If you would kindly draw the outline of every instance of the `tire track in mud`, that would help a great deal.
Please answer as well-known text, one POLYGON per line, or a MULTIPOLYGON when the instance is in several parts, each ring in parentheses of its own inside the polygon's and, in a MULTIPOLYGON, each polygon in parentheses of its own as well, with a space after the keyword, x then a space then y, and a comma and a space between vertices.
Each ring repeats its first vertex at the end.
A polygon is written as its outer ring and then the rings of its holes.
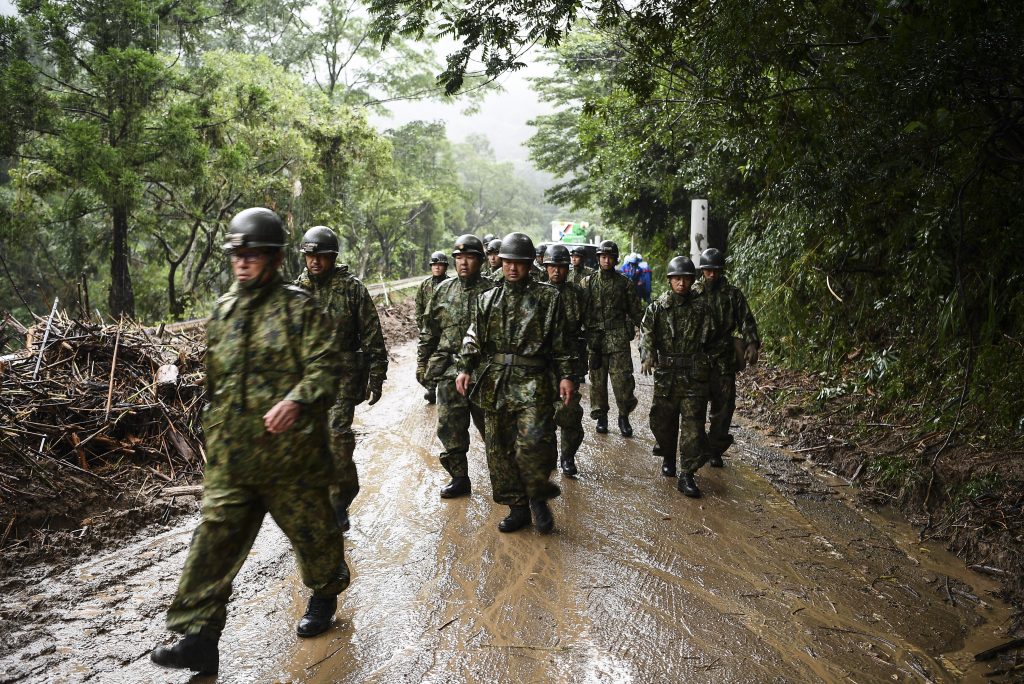
MULTIPOLYGON (((1009 612, 989 596, 995 585, 965 571, 962 564, 935 546, 919 547, 909 527, 851 507, 826 483, 809 474, 751 430, 742 429, 726 469, 702 471, 699 480, 707 496, 699 502, 683 498, 660 472, 645 419, 651 386, 640 377, 635 439, 593 434, 593 422, 586 418, 587 439, 578 456, 580 479, 562 482, 563 496, 553 502, 556 532, 544 538, 531 530, 504 536, 494 528, 507 509, 492 504, 482 444, 475 434, 470 454, 473 497, 443 502, 437 491, 448 479, 437 461, 436 413, 413 380, 414 345, 398 347, 385 395, 377 405, 357 408, 357 454, 362 490, 352 509, 353 530, 345 538, 354 583, 342 598, 334 627, 320 638, 300 642, 292 631, 308 596, 297 578, 287 541, 269 520, 237 582, 223 641, 220 682, 640 682, 985 681, 970 655, 1001 640, 998 630, 1009 612), (945 577, 972 584, 986 605, 950 605, 942 588, 945 577)), ((147 652, 163 634, 162 621, 181 569, 194 519, 48 578, 42 570, 0 601, 0 681, 187 682, 188 674, 163 671, 148 663, 147 652), (34 609, 52 611, 56 618, 36 624, 25 618, 34 609)))

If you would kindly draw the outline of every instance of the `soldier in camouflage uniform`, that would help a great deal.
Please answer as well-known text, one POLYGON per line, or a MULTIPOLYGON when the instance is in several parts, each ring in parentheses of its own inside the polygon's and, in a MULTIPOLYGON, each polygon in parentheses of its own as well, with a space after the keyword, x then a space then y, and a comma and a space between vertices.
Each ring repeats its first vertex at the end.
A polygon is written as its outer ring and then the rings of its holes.
POLYGON ((547 282, 548 278, 547 270, 543 266, 545 250, 545 245, 540 245, 535 248, 535 260, 531 267, 531 275, 534 280, 538 282, 547 282))
MULTIPOLYGON (((582 318, 583 308, 583 289, 568 281, 570 253, 564 245, 556 244, 548 247, 545 254, 545 265, 549 278, 548 282, 558 290, 562 299, 568 338, 577 359, 574 377, 580 384, 586 373, 587 358, 586 341, 582 318)), ((580 403, 580 394, 577 390, 568 403, 555 399, 554 423, 560 428, 561 444, 559 466, 564 476, 573 477, 578 473, 575 456, 584 438, 582 422, 584 413, 580 403)))
POLYGON ((574 284, 578 286, 582 286, 583 280, 589 275, 595 273, 595 270, 586 266, 584 262, 585 256, 585 248, 579 244, 570 249, 570 254, 571 266, 569 276, 569 280, 574 284))
POLYGON ((219 666, 218 642, 225 624, 232 582, 242 566, 268 512, 292 543, 302 581, 314 591, 297 629, 299 636, 312 636, 328 629, 339 595, 348 585, 350 576, 344 557, 342 533, 331 509, 326 483, 332 469, 326 412, 334 397, 339 371, 333 329, 312 298, 301 289, 286 285, 279 274, 285 235, 280 218, 269 209, 255 208, 240 212, 230 223, 228 245, 236 284, 218 300, 207 327, 206 384, 208 403, 203 418, 207 458, 201 522, 194 533, 177 592, 167 615, 167 628, 185 635, 177 644, 154 648, 150 657, 157 665, 214 674, 219 666))
POLYGON ((440 490, 441 498, 453 498, 471 494, 467 455, 470 444, 469 430, 471 419, 480 433, 484 432, 484 412, 455 390, 456 366, 460 356, 463 338, 473 319, 479 296, 496 285, 493 280, 481 276, 480 270, 484 259, 483 245, 475 235, 463 235, 457 239, 453 253, 458 278, 446 280, 435 291, 428 304, 417 347, 417 380, 426 387, 433 382, 437 387, 437 435, 444 448, 440 455, 441 464, 451 477, 451 482, 440 490))
POLYGON ((388 356, 377 309, 364 285, 349 272, 347 265, 336 265, 339 243, 336 233, 326 226, 317 226, 308 230, 302 239, 300 247, 307 267, 295 281, 296 285, 312 293, 319 306, 330 319, 337 338, 341 375, 336 401, 330 412, 331 443, 335 472, 330 488, 331 501, 342 529, 349 530, 348 509, 359 492, 358 472, 354 461, 355 436, 352 430, 355 406, 367 400, 371 406, 380 399, 388 365, 388 356))
POLYGON ((588 332, 590 349, 591 387, 590 391, 591 417, 597 420, 597 433, 607 433, 608 395, 609 375, 616 400, 620 433, 629 438, 634 434, 628 417, 637 406, 630 344, 642 319, 644 307, 631 280, 614 269, 619 257, 618 247, 613 241, 607 240, 600 243, 598 250, 600 270, 584 280, 585 303, 584 324, 588 332))
POLYGON ((552 405, 558 395, 567 406, 575 391, 576 359, 568 336, 561 296, 554 287, 533 281, 529 274, 534 253, 532 240, 523 233, 513 233, 503 238, 501 254, 505 279, 501 285, 482 296, 463 344, 456 387, 462 395, 469 396, 472 373, 477 373, 471 399, 485 410, 486 451, 495 502, 510 506, 510 512, 497 526, 502 533, 518 530, 532 522, 541 534, 553 530, 553 517, 546 501, 560 494, 559 488, 548 479, 557 459, 552 405))
POLYGON ((668 263, 667 274, 671 288, 648 307, 642 322, 641 369, 644 375, 654 374, 654 390, 650 413, 650 426, 663 459, 662 473, 666 476, 676 476, 676 446, 678 441, 680 472, 677 488, 686 495, 695 498, 701 495, 693 475, 710 457, 704 421, 707 404, 710 360, 705 350, 712 333, 711 318, 705 307, 704 298, 690 290, 697 274, 689 257, 677 256, 668 263))
POLYGON ((499 256, 501 240, 494 239, 484 243, 486 247, 486 254, 488 262, 486 276, 496 281, 500 280, 502 276, 501 260, 499 256))
POLYGON ((757 364, 760 342, 756 321, 742 292, 736 287, 729 283, 724 274, 724 258, 719 250, 710 247, 701 254, 700 267, 703 277, 693 289, 703 294, 714 319, 714 335, 709 344, 712 363, 709 385, 710 392, 709 439, 712 452, 710 466, 719 467, 723 466, 722 456, 733 442, 730 430, 736 399, 735 374, 744 366, 757 364))
MULTIPOLYGON (((447 278, 448 258, 443 252, 435 251, 430 258, 431 277, 424 280, 418 288, 415 301, 417 329, 421 329, 424 323, 427 306, 431 297, 437 286, 447 278)), ((429 385, 423 398, 432 405, 436 400, 436 385, 429 385)))

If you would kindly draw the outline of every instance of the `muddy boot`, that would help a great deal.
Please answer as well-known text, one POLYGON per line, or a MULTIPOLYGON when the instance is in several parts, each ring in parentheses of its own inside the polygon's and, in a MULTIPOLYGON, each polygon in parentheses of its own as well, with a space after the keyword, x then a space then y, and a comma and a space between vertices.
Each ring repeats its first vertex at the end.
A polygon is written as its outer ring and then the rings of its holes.
POLYGON ((509 514, 502 520, 498 523, 498 530, 504 533, 508 533, 516 531, 530 524, 531 520, 530 510, 528 506, 520 505, 511 506, 509 514))
POLYGON ((677 472, 676 465, 676 458, 674 457, 665 456, 663 459, 663 463, 661 471, 663 476, 670 477, 675 477, 677 472))
POLYGON ((436 402, 436 388, 432 388, 428 389, 424 395, 424 398, 428 403, 433 404, 436 402))
POLYGON ((697 485, 693 473, 684 473, 678 477, 677 489, 685 495, 685 496, 693 498, 700 498, 702 495, 701 491, 697 485))
POLYGON ((298 623, 296 631, 298 636, 305 638, 316 636, 326 631, 329 627, 337 607, 337 596, 324 598, 313 596, 309 600, 306 611, 298 623))
POLYGON ((455 498, 471 494, 471 484, 469 476, 458 476, 452 478, 451 482, 440 490, 440 494, 441 498, 455 498))
POLYGON ((578 471, 575 462, 575 455, 563 455, 560 460, 560 469, 563 474, 568 477, 575 477, 578 471))
POLYGON ((350 530, 350 521, 347 509, 348 508, 337 504, 334 509, 337 522, 341 531, 346 532, 350 530))
POLYGON ((618 420, 618 424, 620 432, 624 437, 633 437, 633 430, 629 421, 628 416, 619 416, 618 420))
POLYGON ((531 499, 530 506, 535 527, 540 534, 549 534, 553 529, 554 522, 552 513, 545 499, 531 499))
POLYGON ((219 660, 218 645, 216 640, 196 634, 185 636, 173 646, 158 646, 151 652, 150 657, 153 663, 162 667, 178 669, 186 669, 203 674, 209 675, 218 673, 219 660))
POLYGON ((724 467, 724 463, 721 455, 717 454, 710 457, 708 463, 711 467, 720 468, 724 467))
POLYGON ((605 434, 608 432, 608 428, 607 417, 605 416, 597 419, 596 428, 596 432, 600 434, 605 434))

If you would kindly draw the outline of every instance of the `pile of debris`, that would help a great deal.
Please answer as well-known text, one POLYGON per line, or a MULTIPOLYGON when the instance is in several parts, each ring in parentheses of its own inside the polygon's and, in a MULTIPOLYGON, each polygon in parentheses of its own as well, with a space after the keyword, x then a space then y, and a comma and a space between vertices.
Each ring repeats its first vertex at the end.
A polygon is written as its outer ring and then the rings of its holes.
POLYGON ((204 400, 202 357, 206 346, 201 327, 175 331, 147 328, 128 322, 110 325, 71 319, 57 310, 28 331, 24 352, 0 358, 0 547, 8 557, 11 551, 45 547, 49 535, 71 533, 81 537, 89 527, 142 506, 171 487, 200 481, 204 456, 199 415, 204 400))

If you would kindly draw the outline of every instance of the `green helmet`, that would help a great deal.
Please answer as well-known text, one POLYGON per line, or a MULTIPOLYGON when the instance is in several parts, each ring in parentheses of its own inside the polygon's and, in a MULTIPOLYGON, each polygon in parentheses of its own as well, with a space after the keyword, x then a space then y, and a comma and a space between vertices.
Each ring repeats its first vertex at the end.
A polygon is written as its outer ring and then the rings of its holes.
POLYGON ((569 251, 571 256, 584 256, 586 251, 583 245, 579 245, 577 244, 572 247, 569 251))
POLYGON ((611 255, 615 262, 618 262, 619 256, 619 250, 618 246, 614 241, 608 240, 604 240, 599 245, 597 249, 597 255, 606 254, 611 255))
POLYGON ((488 245, 496 239, 498 239, 496 235, 488 233, 483 238, 483 244, 488 245))
POLYGON ((675 276, 696 276, 696 269, 691 259, 686 256, 677 256, 669 260, 666 274, 668 277, 675 276))
POLYGON ((455 247, 452 253, 453 257, 460 254, 472 254, 484 259, 483 244, 477 236, 470 234, 466 234, 457 238, 455 242, 455 247))
POLYGON ((708 248, 701 253, 700 260, 700 269, 719 270, 724 268, 725 264, 723 255, 717 248, 708 248))
POLYGON ((333 230, 326 226, 315 226, 307 230, 303 236, 300 245, 300 252, 307 254, 338 254, 340 246, 339 239, 333 230))
POLYGON ((499 239, 493 239, 487 242, 486 249, 487 254, 498 253, 500 250, 502 241, 499 239))
POLYGON ((502 239, 499 255, 503 260, 507 260, 530 261, 534 260, 536 254, 532 239, 526 234, 517 232, 513 232, 502 239))
POLYGON ((224 251, 231 252, 240 248, 265 248, 280 249, 285 246, 286 237, 283 224, 279 216, 274 212, 268 209, 260 207, 246 209, 236 214, 229 224, 228 231, 228 241, 223 246, 224 251))
POLYGON ((570 263, 570 256, 568 248, 560 244, 555 244, 548 247, 546 251, 543 263, 546 266, 552 265, 557 266, 564 265, 568 266, 570 263))
POLYGON ((449 263, 447 255, 440 251, 436 251, 431 254, 430 261, 430 265, 439 264, 443 264, 447 266, 449 263))
POLYGON ((537 245, 535 249, 535 256, 542 256, 544 255, 546 250, 546 246, 542 244, 541 245, 537 245))

